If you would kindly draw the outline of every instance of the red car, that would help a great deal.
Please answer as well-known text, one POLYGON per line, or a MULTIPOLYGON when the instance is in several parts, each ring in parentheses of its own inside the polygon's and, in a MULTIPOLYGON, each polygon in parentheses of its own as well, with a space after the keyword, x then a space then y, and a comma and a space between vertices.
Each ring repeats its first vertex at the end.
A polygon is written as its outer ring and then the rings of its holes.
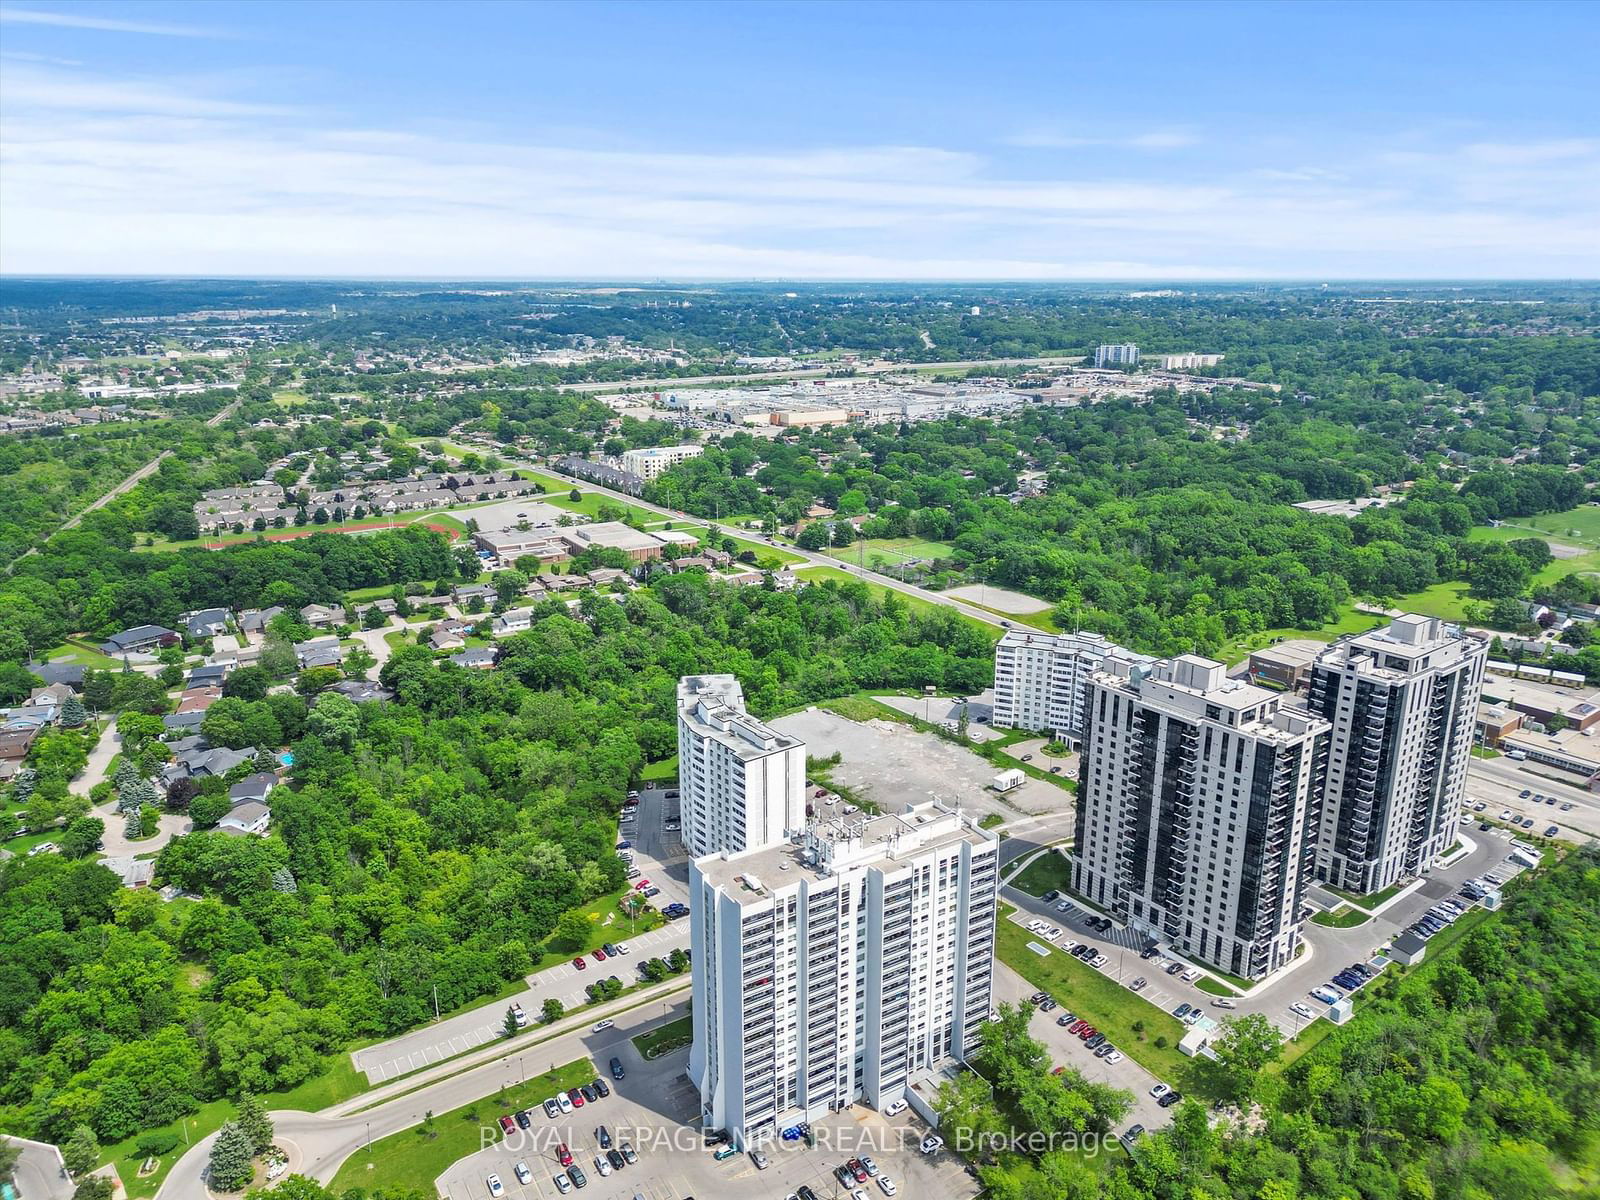
POLYGON ((1086 1026, 1078 1035, 1080 1039, 1086 1041, 1097 1032, 1095 1028, 1091 1026, 1086 1026))
POLYGON ((581 1107, 585 1104, 585 1100, 581 1092, 578 1088, 571 1088, 567 1094, 569 1099, 575 1107, 581 1107))
POLYGON ((855 1177, 858 1182, 865 1182, 868 1178, 868 1173, 863 1163, 857 1158, 853 1158, 848 1160, 846 1165, 855 1177))
POLYGON ((643 890, 651 885, 647 877, 636 882, 634 886, 635 890, 643 890))
POLYGON ((573 958, 572 965, 579 970, 585 970, 587 967, 587 962, 582 956, 573 958))
POLYGON ((516 1126, 513 1118, 507 1115, 504 1115, 499 1118, 499 1123, 502 1130, 506 1135, 510 1135, 516 1132, 516 1126))
POLYGON ((571 1166, 573 1162, 573 1157, 568 1147, 565 1143, 560 1143, 557 1148, 557 1156, 560 1163, 563 1167, 571 1166))
POLYGON ((1082 1030, 1087 1028, 1088 1022, 1082 1019, 1078 1019, 1070 1027, 1069 1032, 1074 1035, 1078 1034, 1082 1030))
POLYGON ((603 948, 601 949, 596 949, 593 953, 593 958, 598 962, 603 962, 607 960, 607 955, 603 948))

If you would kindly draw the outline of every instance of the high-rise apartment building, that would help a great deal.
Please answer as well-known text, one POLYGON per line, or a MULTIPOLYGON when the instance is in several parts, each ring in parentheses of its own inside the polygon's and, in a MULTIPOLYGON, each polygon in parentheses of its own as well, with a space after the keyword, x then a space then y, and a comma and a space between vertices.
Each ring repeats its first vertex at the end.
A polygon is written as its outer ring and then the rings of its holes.
POLYGON ((693 1039, 689 1074, 701 1093, 704 1128, 727 1130, 741 1147, 773 1134, 782 1127, 861 1100, 878 1107, 900 1096, 913 1072, 972 1052, 990 1007, 999 839, 934 802, 896 814, 816 824, 794 839, 765 849, 698 857, 690 870, 693 973, 693 1039))
POLYGON ((697 444, 683 444, 679 445, 625 450, 621 457, 623 470, 647 480, 656 478, 669 469, 702 453, 705 447, 697 444))
POLYGON ((1310 869, 1329 737, 1328 723, 1284 704, 1281 694, 1228 678, 1222 664, 1192 655, 1143 666, 1108 660, 1106 669, 1091 676, 1086 692, 1075 848, 1071 854, 1072 888, 1150 938, 1241 977, 1257 978, 1293 961, 1302 928, 1298 915, 1310 869))
POLYGON ((1107 366, 1136 365, 1139 360, 1139 349, 1137 345, 1131 344, 1105 344, 1097 346, 1094 357, 1094 365, 1098 368, 1107 366))
POLYGON ((1085 689, 1090 677, 1110 658, 1130 666, 1148 666, 1157 660, 1122 648, 1099 634, 1085 632, 1055 634, 1011 629, 995 645, 994 725, 1045 732, 1062 741, 1075 745, 1082 732, 1085 689))
POLYGON ((1334 885, 1360 894, 1381 891, 1404 878, 1425 873, 1456 836, 1488 646, 1435 618, 1410 615, 1395 618, 1386 629, 1340 639, 1313 662, 1307 706, 1332 726, 1325 805, 1316 846, 1316 875, 1334 885))
POLYGON ((678 685, 679 782, 683 839, 691 858, 721 852, 737 853, 781 843, 804 828, 806 751, 803 741, 780 734, 746 712, 740 683, 733 675, 684 676, 678 685))

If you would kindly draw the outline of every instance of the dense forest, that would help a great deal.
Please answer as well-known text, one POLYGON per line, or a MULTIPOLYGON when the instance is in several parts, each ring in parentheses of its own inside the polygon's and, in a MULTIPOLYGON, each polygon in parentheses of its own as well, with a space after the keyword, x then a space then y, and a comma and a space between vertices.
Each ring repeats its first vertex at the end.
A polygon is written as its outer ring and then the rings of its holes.
MULTIPOLYGON (((292 786, 271 798, 277 837, 239 839, 202 831, 172 840, 157 860, 156 875, 204 898, 169 907, 151 891, 127 892, 106 868, 52 854, 0 862, 0 1087, 0 1126, 55 1139, 84 1124, 107 1141, 162 1123, 212 1097, 290 1088, 326 1068, 325 1057, 352 1039, 395 1033, 426 1019, 435 1000, 448 1009, 495 990, 538 964, 567 909, 620 889, 623 865, 613 852, 616 809, 641 766, 675 749, 675 684, 681 673, 737 673, 753 710, 766 714, 867 686, 980 688, 991 673, 990 642, 952 613, 913 614, 894 598, 878 602, 863 584, 812 584, 795 592, 729 587, 691 571, 630 594, 620 603, 592 594, 575 619, 558 600, 541 604, 533 630, 505 640, 496 672, 464 671, 417 647, 397 651, 381 672, 396 701, 356 706, 342 696, 286 697, 300 714, 268 713, 295 750, 292 786)), ((261 588, 254 547, 207 555, 208 573, 173 565, 191 591, 172 593, 179 605, 230 598, 229 586, 261 588)), ((327 542, 382 556, 388 541, 327 538, 327 542)), ((395 552, 430 537, 392 534, 395 552)))
POLYGON ((1590 846, 1515 886, 1506 906, 1442 956, 1399 975, 1347 1025, 1283 1070, 1282 1047, 1241 1020, 1239 1034, 1225 1037, 1212 1071, 1232 1119, 1215 1125, 1205 1105, 1191 1098, 1179 1105, 1171 1127, 1143 1137, 1131 1156, 1082 1157, 1083 1136, 1105 1131, 1116 1100, 1071 1074, 1051 1077, 1042 1047, 1027 1035, 1027 1008, 989 1027, 977 1065, 984 1079, 947 1085, 941 1104, 948 1137, 990 1147, 976 1156, 989 1195, 1006 1200, 1547 1200, 1596 1195, 1600 1169, 1600 959, 1600 849, 1590 846), (1043 1136, 999 1142, 991 1134, 1005 1130, 1043 1136))

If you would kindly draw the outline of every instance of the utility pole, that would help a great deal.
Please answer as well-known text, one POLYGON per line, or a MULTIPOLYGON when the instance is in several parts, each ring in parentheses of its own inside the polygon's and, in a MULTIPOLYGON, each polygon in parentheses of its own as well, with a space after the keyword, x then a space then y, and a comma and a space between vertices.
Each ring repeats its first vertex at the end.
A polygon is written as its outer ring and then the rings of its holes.
POLYGON ((435 1012, 435 1017, 436 1023, 440 1018, 439 1008, 437 994, 437 985, 435 984, 432 989, 433 1001, 435 1012))

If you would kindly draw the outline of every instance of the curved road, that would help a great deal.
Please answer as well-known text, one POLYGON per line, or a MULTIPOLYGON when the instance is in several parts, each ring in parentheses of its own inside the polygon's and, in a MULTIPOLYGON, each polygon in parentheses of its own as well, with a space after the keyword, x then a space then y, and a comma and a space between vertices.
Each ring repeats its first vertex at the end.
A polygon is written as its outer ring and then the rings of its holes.
MULTIPOLYGON (((326 1115, 295 1110, 271 1112, 278 1140, 292 1143, 298 1154, 290 1169, 327 1184, 344 1162, 367 1144, 421 1123, 428 1111, 441 1115, 557 1066, 585 1056, 602 1063, 641 1031, 688 1014, 688 995, 683 993, 663 1001, 652 1001, 614 1018, 615 1026, 595 1034, 587 1025, 608 1010, 595 1010, 583 1016, 584 1026, 541 1043, 527 1043, 520 1052, 513 1052, 514 1043, 489 1061, 360 1111, 349 1111, 364 1098, 337 1107, 344 1115, 326 1115)), ((208 1195, 204 1175, 215 1133, 195 1144, 174 1166, 157 1194, 157 1200, 203 1200, 208 1195)), ((489 1129, 500 1114, 485 1107, 481 1114, 489 1129)), ((638 1004, 638 996, 628 996, 618 1004, 638 1004)))

